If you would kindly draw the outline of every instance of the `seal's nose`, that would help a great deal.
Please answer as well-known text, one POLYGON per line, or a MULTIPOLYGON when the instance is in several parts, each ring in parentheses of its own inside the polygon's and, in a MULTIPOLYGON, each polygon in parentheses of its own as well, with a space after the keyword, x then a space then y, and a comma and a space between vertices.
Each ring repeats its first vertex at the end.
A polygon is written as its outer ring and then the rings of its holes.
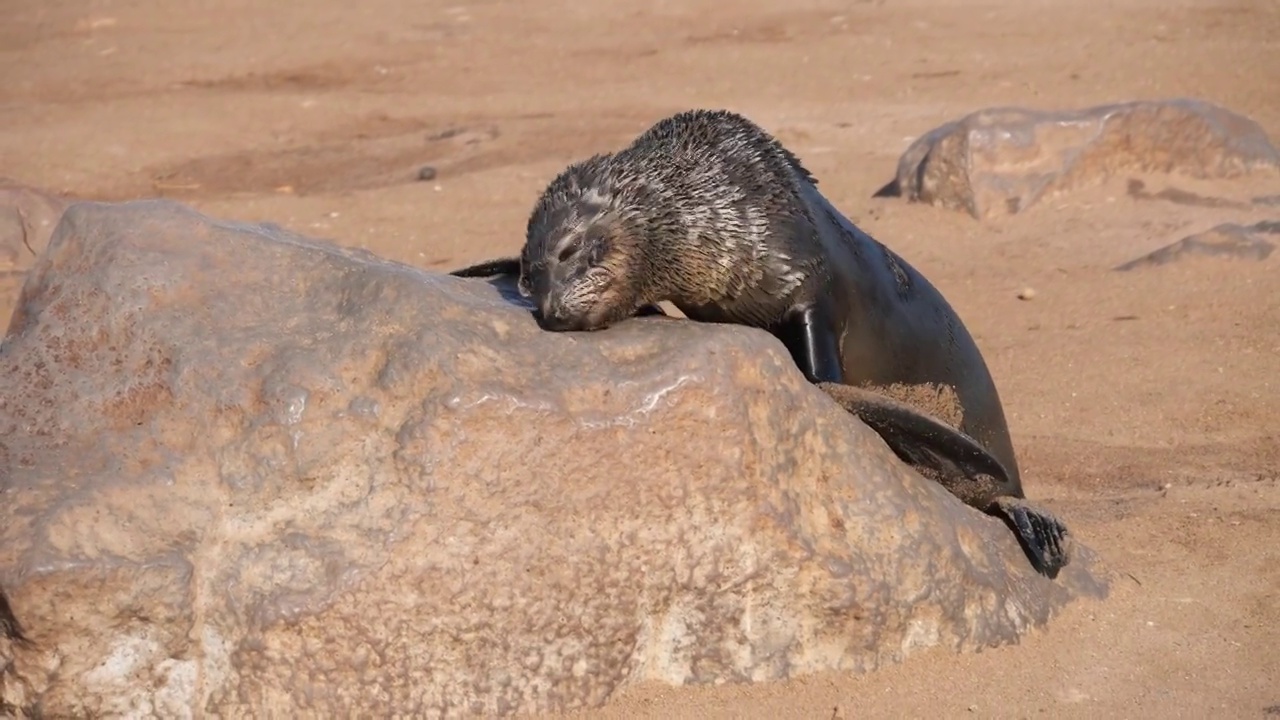
POLYGON ((539 323, 543 329, 554 331, 564 331, 577 329, 579 323, 572 313, 566 311, 565 307, 550 297, 539 299, 539 323))

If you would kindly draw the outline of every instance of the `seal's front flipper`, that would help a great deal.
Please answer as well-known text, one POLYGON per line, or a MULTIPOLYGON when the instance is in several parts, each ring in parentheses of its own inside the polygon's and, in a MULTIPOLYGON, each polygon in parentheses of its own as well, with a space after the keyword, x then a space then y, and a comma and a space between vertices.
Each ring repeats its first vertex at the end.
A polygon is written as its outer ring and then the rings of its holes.
POLYGON ((799 368, 811 383, 842 383, 844 378, 838 340, 833 315, 818 303, 794 309, 782 320, 775 334, 782 340, 799 368))
POLYGON ((1052 514, 1031 506, 1025 499, 1008 496, 995 498, 991 508, 993 513, 1003 518, 1014 531, 1027 554, 1038 571, 1050 577, 1055 577, 1060 569, 1069 563, 1071 539, 1065 524, 1052 514))
POLYGON ((481 278, 499 276, 520 276, 520 261, 519 257, 494 259, 452 271, 450 275, 460 277, 477 277, 481 278))
MULTIPOLYGON (((981 498, 988 499, 996 494, 994 488, 1008 482, 1008 473, 998 460, 972 437, 909 405, 874 391, 847 385, 822 382, 817 385, 847 411, 855 415, 880 435, 895 454, 923 475, 938 482, 967 503, 973 505, 981 498)), ((979 509, 985 509, 986 502, 980 502, 979 509)))

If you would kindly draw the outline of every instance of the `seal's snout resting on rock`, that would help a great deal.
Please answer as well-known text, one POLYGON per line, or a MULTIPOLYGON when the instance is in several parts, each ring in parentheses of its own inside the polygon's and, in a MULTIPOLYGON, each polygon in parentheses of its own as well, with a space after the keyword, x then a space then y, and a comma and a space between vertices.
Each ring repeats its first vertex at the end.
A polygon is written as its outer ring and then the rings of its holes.
POLYGON ((780 338, 806 377, 874 428, 898 455, 978 509, 1003 517, 1018 535, 1036 565, 1050 575, 1069 561, 1064 524, 1024 502, 1017 463, 998 392, 974 340, 942 294, 905 260, 850 222, 817 190, 817 181, 793 154, 752 121, 732 112, 695 110, 664 118, 617 153, 597 155, 568 167, 549 184, 530 215, 521 257, 487 262, 452 272, 457 276, 519 275, 520 292, 535 301, 543 328, 551 330, 598 330, 668 300, 694 321, 737 323, 762 328, 780 338), (832 393, 832 388, 926 384, 953 387, 964 415, 958 427, 950 427, 909 408, 880 406, 874 393, 851 400, 832 393))

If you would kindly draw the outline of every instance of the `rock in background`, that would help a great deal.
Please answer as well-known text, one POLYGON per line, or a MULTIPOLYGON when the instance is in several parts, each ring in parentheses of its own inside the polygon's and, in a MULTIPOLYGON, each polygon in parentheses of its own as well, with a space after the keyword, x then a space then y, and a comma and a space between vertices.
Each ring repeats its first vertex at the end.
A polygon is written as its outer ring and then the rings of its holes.
POLYGON ((595 334, 542 333, 511 287, 427 273, 267 227, 214 221, 167 201, 72 205, 29 276, 0 353, 0 580, 32 643, 0 639, 0 706, 46 715, 491 714, 599 705, 624 684, 653 679, 675 684, 767 680, 835 669, 867 670, 933 644, 964 650, 1013 641, 1076 595, 1104 596, 1094 557, 1079 541, 1073 563, 1054 582, 1034 573, 1009 529, 904 468, 877 436, 804 380, 779 342, 762 331, 659 318, 636 319, 595 334))
POLYGON ((1071 111, 1048 112, 1021 108, 983 109, 930 131, 913 142, 900 158, 896 178, 876 195, 905 197, 910 200, 964 211, 980 219, 1016 214, 1052 195, 1094 185, 1121 173, 1175 173, 1198 179, 1233 178, 1255 173, 1280 174, 1280 154, 1257 123, 1221 107, 1192 98, 1161 101, 1139 101, 1071 111))
POLYGON ((1255 261, 1265 261, 1275 249, 1275 244, 1269 237, 1280 235, 1280 221, 1264 221, 1245 226, 1235 223, 1223 223, 1203 232, 1197 233, 1138 258, 1117 266, 1114 270, 1123 271, 1160 266, 1180 261, 1192 256, 1227 258, 1255 261))

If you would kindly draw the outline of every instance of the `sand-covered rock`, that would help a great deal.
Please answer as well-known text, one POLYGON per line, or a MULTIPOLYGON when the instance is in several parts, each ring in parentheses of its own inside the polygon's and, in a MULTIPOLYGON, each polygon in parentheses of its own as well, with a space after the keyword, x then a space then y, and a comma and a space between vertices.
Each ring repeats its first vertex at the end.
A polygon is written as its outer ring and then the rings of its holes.
POLYGON ((47 244, 62 213, 71 200, 47 191, 27 186, 8 178, 0 177, 0 318, 6 318, 10 315, 25 273, 47 244))
POLYGON ((1275 249, 1275 240, 1280 234, 1280 221, 1261 221, 1250 225, 1243 225, 1236 223, 1223 223, 1203 232, 1193 234, 1143 256, 1117 266, 1115 270, 1124 271, 1161 266, 1195 257, 1210 257, 1257 261, 1266 260, 1275 249))
POLYGON ((0 177, 0 273, 25 271, 47 244, 62 213, 71 200, 65 197, 37 188, 29 187, 8 178, 0 177))
POLYGON ((0 704, 52 716, 103 715, 489 714, 597 705, 627 683, 654 678, 671 684, 768 680, 834 669, 867 670, 929 645, 968 649, 1013 641, 1074 596, 1104 594, 1094 557, 1080 543, 1073 563, 1054 582, 1034 573, 1010 531, 905 468, 873 433, 804 380, 779 342, 760 330, 660 318, 636 319, 594 334, 541 332, 511 287, 424 272, 266 227, 215 221, 168 201, 72 205, 30 275, 0 353, 0 577, 31 644, 0 639, 0 704))
POLYGON ((1120 173, 1171 173, 1199 179, 1234 178, 1256 173, 1280 174, 1280 153, 1255 121, 1208 102, 1186 98, 1163 101, 1139 101, 1073 110, 1047 111, 1005 107, 984 109, 931 130, 912 143, 900 158, 895 179, 878 193, 965 211, 978 219, 1017 214, 1049 196, 1097 184, 1120 173))

